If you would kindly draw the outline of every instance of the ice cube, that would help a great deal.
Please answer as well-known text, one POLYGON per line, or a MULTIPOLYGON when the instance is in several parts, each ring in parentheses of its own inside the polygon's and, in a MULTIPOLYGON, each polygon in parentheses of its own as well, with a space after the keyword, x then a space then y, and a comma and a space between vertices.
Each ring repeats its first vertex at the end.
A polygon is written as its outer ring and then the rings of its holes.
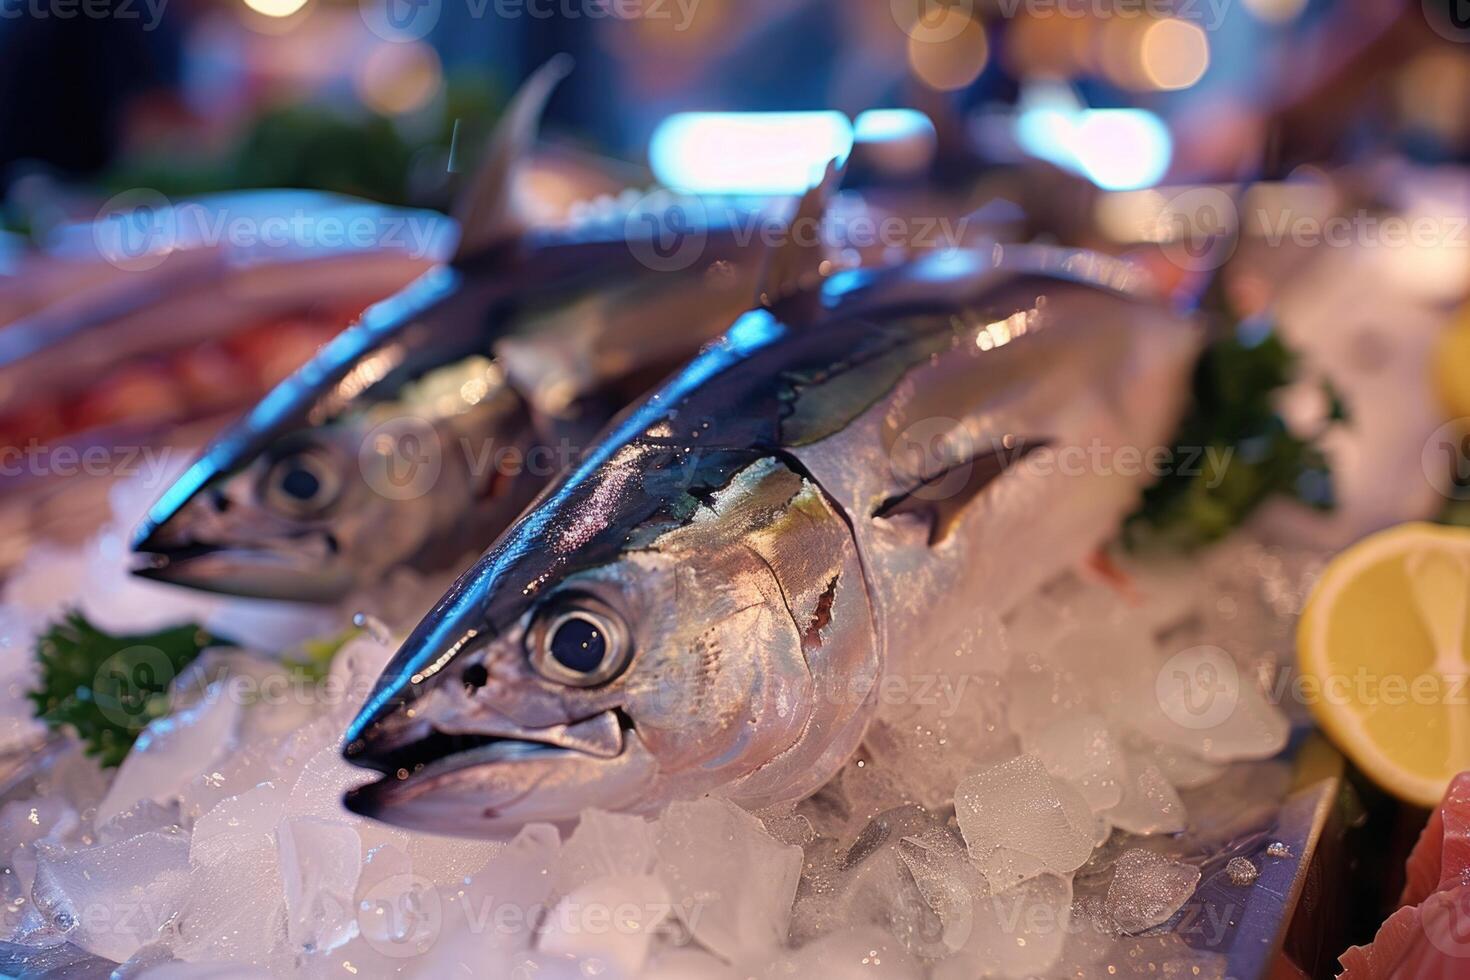
POLYGON ((59 841, 71 835, 81 823, 74 808, 60 799, 41 797, 33 799, 17 800, 0 806, 0 842, 9 852, 44 839, 59 841))
POLYGON ((275 782, 264 782, 243 794, 223 800, 195 823, 190 843, 190 863, 195 866, 223 863, 234 859, 237 854, 253 854, 261 848, 274 849, 276 827, 285 814, 287 795, 275 782))
POLYGON ((1005 870, 991 866, 1001 848, 1037 859, 1038 866, 1066 875, 1087 861, 1097 839, 1097 822, 1085 799, 1069 784, 1050 775, 1037 757, 1028 753, 967 778, 959 786, 955 802, 957 822, 974 859, 993 886, 1005 878, 1005 870))
POLYGON ((566 894, 584 883, 606 876, 634 876, 647 874, 653 866, 655 855, 652 825, 644 817, 610 813, 598 810, 583 811, 578 824, 564 844, 553 877, 553 888, 557 894, 566 894))
POLYGON ((751 814, 730 803, 716 798, 674 803, 665 810, 655 832, 658 856, 655 871, 669 886, 676 912, 695 938, 710 950, 732 961, 779 945, 785 936, 802 864, 802 850, 774 841, 751 814))
POLYGON ((834 838, 816 837, 804 847, 804 862, 796 899, 789 922, 788 942, 799 945, 838 926, 833 909, 836 898, 841 892, 847 878, 848 870, 844 864, 848 848, 834 838))
POLYGON ((1070 782, 1077 788, 1094 812, 1106 810, 1121 802, 1124 771, 1122 754, 1105 721, 1100 715, 1088 713, 1062 717, 1043 728, 1023 737, 1022 742, 1026 752, 1035 755, 1052 775, 1070 782))
POLYGON ((142 799, 168 803, 178 799, 196 774, 208 770, 212 763, 231 749, 241 709, 238 700, 230 696, 224 685, 212 685, 204 698, 194 706, 149 724, 140 735, 119 769, 106 796, 98 807, 95 820, 101 823, 142 799))
POLYGON ((1154 763, 1173 786, 1178 790, 1187 790, 1203 786, 1220 777, 1226 770, 1226 764, 1206 760, 1177 747, 1152 740, 1133 732, 1124 732, 1123 743, 1127 750, 1154 763))
MULTIPOLYGON (((445 915, 443 900, 431 882, 413 873, 412 864, 406 852, 389 843, 368 849, 362 864, 354 903, 356 920, 361 937, 374 954, 393 960, 404 960, 425 954, 441 940, 444 931, 445 915)), ((341 955, 350 955, 344 946, 341 955)))
POLYGON ((66 801, 80 814, 97 805, 107 793, 110 781, 115 774, 111 772, 104 773, 95 759, 85 755, 79 742, 69 742, 40 775, 37 781, 37 795, 66 801))
POLYGON ((960 679, 983 673, 1004 674, 1013 649, 1008 627, 990 608, 980 608, 972 620, 916 650, 909 664, 912 674, 903 685, 890 687, 890 691, 900 691, 908 696, 901 699, 906 704, 952 698, 963 693, 960 679), (947 684, 951 687, 947 694, 941 687, 947 684))
POLYGON ((543 952, 575 958, 587 964, 600 964, 626 976, 636 976, 647 962, 654 932, 671 913, 670 893, 660 880, 649 875, 617 874, 594 879, 564 896, 548 914, 540 929, 536 947, 543 952))
POLYGON ((46 734, 45 726, 34 715, 34 707, 27 693, 36 689, 36 662, 33 655, 33 639, 31 631, 6 615, 7 611, 0 608, 0 753, 28 752, 31 747, 44 741, 46 734))
POLYGON ((328 690, 338 697, 340 702, 333 711, 337 719, 348 719, 355 714, 368 697, 376 680, 396 647, 392 642, 381 642, 368 631, 346 642, 333 658, 328 677, 328 690))
POLYGON ((1075 623, 1064 606, 1048 591, 1038 591, 1021 602, 1010 612, 1006 622, 1006 636, 1013 656, 1021 655, 1033 657, 1045 654, 1066 633, 1075 628, 1075 623))
POLYGON ((180 794, 179 807, 182 818, 187 822, 197 820, 225 799, 243 794, 262 782, 282 778, 274 761, 274 751, 281 738, 265 738, 241 742, 235 751, 194 775, 180 794))
POLYGON ((989 895, 991 887, 972 861, 962 840, 949 827, 933 827, 901 839, 897 849, 899 857, 913 879, 923 899, 939 918, 942 928, 941 942, 951 952, 964 946, 972 927, 974 901, 989 895))
POLYGON ((978 865, 994 893, 1014 886, 1048 871, 1050 866, 1042 859, 1009 847, 1001 846, 990 851, 978 865))
POLYGON ((872 927, 852 927, 821 937, 793 952, 780 953, 757 974, 761 980, 791 980, 819 975, 828 980, 918 980, 925 975, 920 962, 908 953, 891 937, 872 927))
POLYGON ((1069 935, 1061 957, 1055 966, 1053 975, 1060 977, 1104 977, 1115 980, 1225 980, 1225 958, 1219 954, 1191 949, 1178 935, 1171 933, 1140 937, 1116 937, 1088 928, 1073 929, 1069 935))
POLYGON ((174 961, 153 966, 139 974, 115 974, 119 976, 138 976, 140 980, 271 980, 272 974, 267 970, 235 963, 219 962, 184 962, 174 961))
POLYGON ((1127 753, 1122 800, 1104 813, 1105 818, 1115 827, 1137 834, 1176 833, 1185 828, 1187 813, 1178 794, 1156 765, 1141 756, 1127 753))
POLYGON ((1255 675, 1240 668, 1227 651, 1210 645, 1196 645, 1173 651, 1162 651, 1147 659, 1134 659, 1104 680, 1110 685, 1108 717, 1157 742, 1171 746, 1208 761, 1217 762, 1268 758, 1284 748, 1290 727, 1284 713, 1267 701, 1255 675))
POLYGON ((348 813, 341 803, 344 792, 372 781, 373 774, 347 763, 335 744, 317 750, 305 762, 291 786, 287 807, 292 816, 315 817, 326 819, 343 819, 348 813))
POLYGON ((1059 958, 1070 927, 1072 892, 1070 877, 1046 872, 977 902, 971 933, 962 949, 953 956, 939 963, 933 973, 934 980, 971 980, 978 977, 1030 977, 1045 973, 1059 958))
POLYGON ((816 839, 817 835, 814 825, 807 815, 797 812, 797 803, 783 803, 761 810, 758 815, 767 833, 781 843, 804 847, 816 839))
POLYGON ((146 974, 158 967, 177 962, 168 946, 163 941, 155 941, 141 947, 126 961, 119 965, 110 978, 115 977, 119 980, 125 980, 146 974))
MULTIPOLYGON (((342 804, 343 793, 371 781, 373 774, 344 760, 334 742, 315 750, 304 762, 293 782, 286 804, 286 815, 345 822, 354 828, 364 849, 390 843, 406 851, 414 851, 416 842, 421 853, 415 855, 415 870, 440 880, 457 877, 481 867, 499 845, 464 840, 450 841, 436 835, 412 835, 399 828, 378 821, 364 819, 348 812, 342 804), (447 863, 450 869, 440 878, 428 870, 429 865, 442 866, 447 863), (439 860, 430 859, 430 852, 438 852, 439 860)), ((301 750, 283 742, 274 752, 289 755, 301 750)))
POLYGON ((899 753, 886 740, 888 732, 880 723, 876 725, 855 756, 848 761, 837 777, 837 788, 844 808, 841 822, 831 827, 839 838, 848 841, 854 839, 879 815, 898 807, 916 803, 919 795, 911 782, 912 773, 899 763, 899 753))
POLYGON ((309 954, 331 951, 349 940, 355 932, 354 896, 361 866, 360 840, 355 830, 344 822, 313 817, 286 817, 277 828, 277 846, 283 882, 287 919, 287 937, 293 948, 309 954))
POLYGON ((905 676, 904 698, 885 702, 865 738, 862 755, 864 769, 843 771, 844 784, 865 818, 911 799, 935 810, 950 805, 958 781, 981 768, 1015 755, 1019 749, 1006 720, 1006 697, 1003 676, 968 663, 967 657, 955 657, 953 663, 944 662, 945 671, 933 674, 916 673, 905 676), (888 788, 872 780, 887 780, 888 788))
POLYGON ((1107 892, 1106 908, 1114 924, 1124 933, 1139 933, 1168 921, 1192 896, 1200 878, 1200 871, 1198 867, 1169 859, 1152 851, 1134 848, 1124 852, 1114 864, 1113 878, 1107 892))
POLYGON ((865 824, 853 821, 851 804, 843 787, 846 770, 864 759, 860 755, 856 758, 849 760, 841 773, 812 795, 797 803, 794 812, 810 824, 813 839, 827 839, 844 842, 844 848, 859 833, 865 824))
POLYGON ((12 802, 0 809, 0 899, 4 904, 0 909, 0 928, 8 935, 23 929, 29 911, 28 898, 34 883, 38 849, 47 843, 64 845, 72 842, 81 827, 80 817, 72 807, 58 799, 38 798, 12 802))
POLYGON ((668 947, 655 953, 652 961, 642 975, 640 980, 748 980, 749 974, 741 972, 713 955, 694 949, 668 947))
POLYGON ((1092 694, 1083 678, 1074 671, 1048 657, 1032 654, 1017 656, 1006 675, 1007 715, 1009 727, 1022 736, 1041 729, 1060 719, 1092 710, 1092 694))
POLYGON ((266 782, 243 794, 220 802, 196 823, 189 850, 191 868, 184 912, 177 924, 178 940, 174 951, 182 960, 235 960, 269 968, 272 951, 285 944, 285 895, 278 854, 277 828, 285 812, 286 793, 278 784, 266 782))
MULTIPOLYGON (((451 967, 432 975, 426 971, 439 965, 438 955, 442 952, 448 953, 456 937, 452 937, 432 947, 431 954, 411 953, 393 956, 380 952, 360 932, 356 937, 329 954, 313 957, 301 964, 290 963, 281 971, 288 974, 295 971, 314 980, 361 980, 365 977, 375 980, 390 980, 394 978, 407 978, 418 975, 468 978, 475 975, 460 967, 456 973, 451 967)), ((470 962, 487 963, 489 957, 481 953, 478 959, 470 962)))
MULTIPOLYGON (((921 890, 903 858, 903 837, 918 837, 932 831, 948 833, 940 822, 921 807, 911 804, 885 812, 872 820, 836 865, 826 870, 823 894, 808 887, 800 902, 801 937, 806 939, 830 931, 856 925, 876 925, 910 951, 921 956, 942 955, 950 950, 944 944, 945 923, 921 890)), ((927 885, 936 886, 937 866, 931 868, 927 885)), ((927 855, 922 851, 914 856, 920 863, 927 855)))
POLYGON ((182 834, 152 832, 116 842, 78 849, 43 847, 39 850, 32 899, 34 910, 52 930, 89 952, 119 962, 127 959, 142 946, 153 940, 180 911, 189 877, 187 859, 189 844, 182 834))
POLYGON ((1277 760, 1235 764, 1220 778, 1204 786, 1181 794, 1190 816, 1187 837, 1193 847, 1203 851, 1217 849, 1244 834, 1255 832, 1275 816, 1291 785, 1292 775, 1290 764, 1277 760))
POLYGON ((538 980, 587 980, 591 976, 601 980, 634 980, 599 960, 584 960, 536 951, 505 952, 496 950, 486 951, 480 947, 477 935, 460 934, 436 946, 431 955, 407 961, 408 975, 418 980, 479 980, 483 978, 534 978, 538 980))
POLYGON ((469 931, 480 937, 480 947, 510 950, 527 949, 532 943, 539 915, 555 898, 552 891, 553 873, 562 844, 558 832, 548 824, 532 824, 525 827, 480 870, 449 888, 439 889, 444 896, 443 917, 448 928, 469 931))
MULTIPOLYGON (((416 873, 440 884, 452 883, 478 873, 503 852, 507 846, 505 842, 459 838, 421 832, 403 835, 407 842, 407 851, 416 873)), ((366 831, 375 842, 383 838, 376 831, 382 825, 377 821, 353 818, 352 823, 361 837, 366 831)))

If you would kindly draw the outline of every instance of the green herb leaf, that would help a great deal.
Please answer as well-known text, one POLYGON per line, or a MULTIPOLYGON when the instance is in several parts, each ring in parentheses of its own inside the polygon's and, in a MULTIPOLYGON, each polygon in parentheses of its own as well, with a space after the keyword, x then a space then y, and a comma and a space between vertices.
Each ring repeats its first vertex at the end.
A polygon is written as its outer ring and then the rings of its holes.
POLYGON ((69 611, 39 638, 36 651, 40 672, 40 688, 29 693, 38 717, 52 729, 71 728, 81 738, 86 751, 106 767, 119 765, 145 726, 170 712, 169 685, 206 647, 231 644, 204 631, 196 624, 182 625, 147 634, 115 635, 96 628, 79 610, 69 611))
POLYGON ((319 683, 327 677, 334 657, 343 646, 362 632, 359 628, 350 627, 337 634, 304 642, 300 654, 282 659, 291 676, 307 683, 319 683))
MULTIPOLYGON (((1131 547, 1151 542, 1188 550, 1220 539, 1240 524, 1270 496, 1281 495, 1296 498, 1319 510, 1333 506, 1331 474, 1325 457, 1317 444, 1321 431, 1306 439, 1291 433, 1274 408, 1275 395, 1295 378, 1297 358, 1265 320, 1246 320, 1204 350, 1194 372, 1192 405, 1175 436, 1173 460, 1177 465, 1145 491, 1141 507, 1127 522, 1124 539, 1131 547)), ((1328 425, 1347 417, 1341 400, 1330 387, 1325 391, 1329 402, 1328 425)))

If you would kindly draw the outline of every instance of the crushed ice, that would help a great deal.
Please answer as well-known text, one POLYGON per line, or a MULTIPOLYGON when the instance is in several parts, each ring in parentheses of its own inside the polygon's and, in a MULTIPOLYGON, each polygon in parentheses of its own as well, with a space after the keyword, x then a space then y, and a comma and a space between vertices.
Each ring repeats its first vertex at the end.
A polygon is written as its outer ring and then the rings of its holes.
MULTIPOLYGON (((939 676, 935 697, 883 706, 861 751, 827 787, 803 802, 754 815, 715 798, 675 804, 655 819, 590 811, 569 834, 532 824, 509 842, 477 842, 404 831, 346 814, 337 801, 364 777, 339 759, 337 738, 391 650, 387 627, 368 630, 337 653, 328 680, 302 697, 242 702, 222 695, 219 678, 271 672, 270 660, 258 655, 208 653, 178 711, 146 730, 121 768, 106 775, 66 745, 23 793, 0 804, 5 939, 37 951, 70 946, 152 979, 214 976, 735 978, 740 977, 1005 977, 1105 975, 1144 964, 1161 975, 1223 976, 1223 956, 1193 950, 1168 930, 1199 884, 1201 862, 1280 799, 1286 780, 1268 759, 1283 748, 1288 723, 1254 681, 1279 649, 1283 616, 1231 579, 1245 561, 1279 560, 1254 545, 1237 545, 1186 576, 1137 574, 1149 602, 1131 607, 1104 586, 1069 578, 1037 595, 1001 623, 988 619, 912 667, 939 676)), ((62 596, 101 575, 90 552, 40 555, 9 584, 0 618, 10 696, 28 677, 29 640, 62 596)), ((149 616, 245 622, 250 605, 163 589, 149 593, 149 616)), ((426 582, 415 598, 352 600, 401 631, 439 590, 426 582)), ((0 749, 35 743, 35 727, 12 721, 0 733, 0 749)), ((267 647, 304 626, 274 612, 267 647)), ((115 629, 125 620, 114 602, 102 617, 115 629)))

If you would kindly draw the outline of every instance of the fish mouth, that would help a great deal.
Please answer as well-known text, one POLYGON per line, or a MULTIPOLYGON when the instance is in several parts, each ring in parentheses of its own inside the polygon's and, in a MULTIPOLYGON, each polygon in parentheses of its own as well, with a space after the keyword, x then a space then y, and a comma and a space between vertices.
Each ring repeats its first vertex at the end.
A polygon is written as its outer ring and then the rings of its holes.
POLYGON ((348 761, 400 780, 419 777, 428 778, 470 766, 521 759, 549 753, 570 753, 576 750, 552 742, 508 736, 481 734, 450 734, 434 729, 429 735, 404 745, 367 757, 348 755, 348 761))
MULTIPOLYGON (((254 598, 320 603, 336 601, 349 594, 352 584, 350 576, 333 572, 314 554, 264 548, 251 548, 193 541, 163 544, 144 539, 134 546, 139 560, 132 569, 132 574, 145 579, 212 592, 254 598)), ((336 553, 335 542, 327 534, 318 550, 330 556, 336 553)))
POLYGON ((345 793, 344 806, 356 814, 411 828, 469 836, 507 836, 534 819, 555 822, 573 821, 585 806, 616 808, 632 798, 635 788, 648 784, 654 767, 628 715, 615 708, 572 723, 545 729, 518 730, 516 734, 452 733, 430 728, 418 738, 388 747, 348 746, 344 753, 348 762, 383 773, 380 779, 345 793))

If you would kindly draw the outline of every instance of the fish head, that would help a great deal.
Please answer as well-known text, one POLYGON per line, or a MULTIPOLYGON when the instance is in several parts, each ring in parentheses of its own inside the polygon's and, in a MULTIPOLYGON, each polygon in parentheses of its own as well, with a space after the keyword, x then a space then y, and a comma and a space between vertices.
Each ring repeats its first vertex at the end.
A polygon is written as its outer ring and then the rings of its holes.
POLYGON ((867 600, 849 531, 817 487, 778 459, 746 457, 702 503, 682 492, 649 494, 649 482, 669 479, 670 469, 648 460, 612 462, 584 487, 558 487, 491 549, 407 640, 346 736, 347 760, 383 773, 382 779, 347 795, 349 809, 393 823, 441 832, 500 838, 531 821, 572 822, 584 808, 648 813, 670 800, 715 791, 753 803, 783 792, 801 796, 823 761, 851 751, 862 726, 843 723, 869 702, 866 688, 845 697, 855 676, 872 675, 875 658, 867 600))
POLYGON ((229 441, 214 443, 153 507, 137 534, 133 548, 149 557, 137 573, 145 577, 215 591, 261 597, 286 597, 323 602, 345 595, 356 579, 352 555, 363 519, 375 514, 381 520, 387 503, 372 493, 359 471, 352 426, 295 428, 266 443, 242 461, 230 460, 229 441))
POLYGON ((531 495, 484 471, 477 476, 468 455, 451 451, 470 433, 489 446, 519 445, 531 440, 530 418, 497 363, 444 326, 464 321, 467 305, 452 270, 440 270, 372 309, 219 436, 149 510, 135 534, 132 548, 146 559, 137 572, 144 577, 228 594, 318 602, 336 601, 393 566, 454 543, 448 529, 467 515, 497 512, 503 527, 531 495))

